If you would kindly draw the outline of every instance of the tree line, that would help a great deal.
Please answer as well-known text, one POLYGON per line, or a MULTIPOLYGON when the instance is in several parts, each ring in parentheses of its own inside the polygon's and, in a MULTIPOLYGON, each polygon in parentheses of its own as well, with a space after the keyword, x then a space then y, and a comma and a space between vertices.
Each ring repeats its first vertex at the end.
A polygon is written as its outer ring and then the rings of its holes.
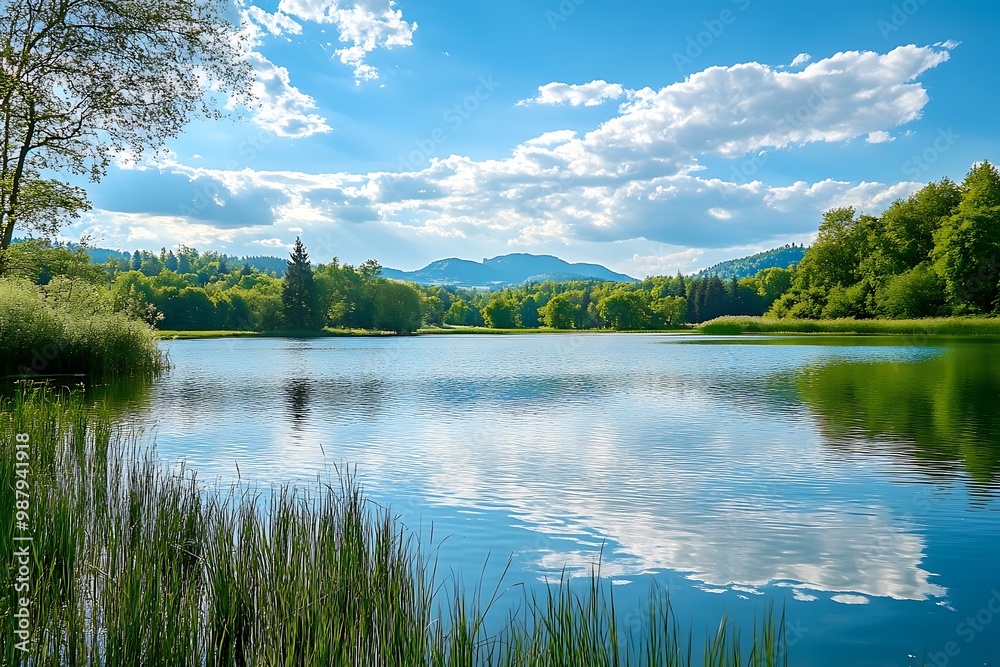
POLYGON ((973 166, 960 186, 948 178, 932 182, 908 198, 895 201, 880 216, 859 215, 853 207, 838 208, 825 212, 817 239, 795 269, 790 289, 775 301, 768 314, 777 317, 818 318, 917 318, 935 316, 1000 314, 1000 175, 994 165, 985 161, 973 166))

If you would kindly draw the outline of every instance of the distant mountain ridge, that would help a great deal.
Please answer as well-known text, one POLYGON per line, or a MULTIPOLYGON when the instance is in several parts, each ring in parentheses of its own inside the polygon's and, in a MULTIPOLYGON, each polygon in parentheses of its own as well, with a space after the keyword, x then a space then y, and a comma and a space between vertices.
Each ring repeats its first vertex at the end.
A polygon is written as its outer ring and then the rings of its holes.
POLYGON ((798 264, 802 259, 807 249, 804 245, 799 246, 791 244, 745 257, 725 261, 700 271, 695 275, 699 277, 707 277, 715 275, 723 279, 752 277, 761 270, 769 268, 787 268, 791 265, 798 264))
POLYGON ((429 285, 449 285, 459 287, 502 287, 522 284, 526 282, 581 280, 603 280, 619 282, 638 282, 634 277, 612 271, 601 265, 585 263, 570 263, 550 255, 535 255, 524 253, 515 253, 486 259, 480 262, 455 258, 438 260, 416 271, 404 271, 388 268, 382 270, 383 277, 429 285))

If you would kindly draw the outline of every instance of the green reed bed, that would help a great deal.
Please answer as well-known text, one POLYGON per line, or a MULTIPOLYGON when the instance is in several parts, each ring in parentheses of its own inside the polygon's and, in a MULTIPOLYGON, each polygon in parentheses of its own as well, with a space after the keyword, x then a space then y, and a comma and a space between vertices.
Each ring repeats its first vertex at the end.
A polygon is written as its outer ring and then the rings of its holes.
POLYGON ((697 326, 700 333, 714 335, 732 335, 746 333, 823 333, 907 335, 1000 336, 1000 318, 968 317, 933 318, 901 320, 860 320, 847 318, 826 320, 784 319, 741 316, 723 316, 697 326))
POLYGON ((68 281, 43 288, 21 279, 3 278, 0 282, 0 375, 33 375, 82 374, 112 377, 151 375, 161 370, 165 362, 152 327, 113 309, 107 295, 92 286, 68 281))
POLYGON ((563 580, 536 593, 520 593, 505 621, 488 631, 485 616, 503 594, 499 584, 487 601, 479 588, 472 596, 453 578, 438 580, 434 559, 426 559, 414 536, 387 510, 368 501, 351 475, 341 475, 335 485, 279 486, 263 491, 241 486, 203 486, 182 466, 166 468, 128 425, 114 424, 107 412, 85 405, 79 395, 27 389, 0 404, 0 528, 6 537, 25 532, 14 523, 16 434, 28 434, 31 551, 30 593, 31 639, 17 649, 16 542, 0 540, 0 663, 10 665, 609 665, 785 665, 784 623, 769 610, 745 640, 726 619, 700 645, 684 634, 664 592, 653 588, 647 610, 618 611, 610 586, 595 572, 588 582, 563 580))

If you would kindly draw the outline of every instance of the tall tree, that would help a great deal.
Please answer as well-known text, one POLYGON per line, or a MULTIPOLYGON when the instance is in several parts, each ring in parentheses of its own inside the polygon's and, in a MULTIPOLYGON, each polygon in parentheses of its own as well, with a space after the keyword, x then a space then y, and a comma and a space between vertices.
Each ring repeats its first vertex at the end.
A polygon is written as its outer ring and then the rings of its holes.
POLYGON ((987 313, 998 307, 998 282, 1000 278, 1000 174, 992 164, 984 162, 974 166, 963 183, 961 200, 954 215, 945 220, 935 235, 934 259, 936 271, 944 278, 948 300, 957 313, 987 313))
POLYGON ((294 249, 288 262, 283 282, 282 295, 283 312, 286 326, 295 330, 303 330, 316 328, 315 306, 316 300, 316 291, 313 273, 308 254, 301 239, 297 237, 294 249))
POLYGON ((244 47, 226 17, 226 0, 151 0, 114 2, 107 0, 6 0, 0 10, 0 254, 10 246, 15 227, 53 234, 67 215, 73 216, 89 206, 83 191, 64 182, 43 177, 43 173, 76 174, 98 180, 116 153, 141 154, 144 150, 159 148, 165 139, 177 135, 190 118, 220 115, 206 91, 232 91, 236 99, 244 99, 249 91, 250 69, 242 54, 244 47))

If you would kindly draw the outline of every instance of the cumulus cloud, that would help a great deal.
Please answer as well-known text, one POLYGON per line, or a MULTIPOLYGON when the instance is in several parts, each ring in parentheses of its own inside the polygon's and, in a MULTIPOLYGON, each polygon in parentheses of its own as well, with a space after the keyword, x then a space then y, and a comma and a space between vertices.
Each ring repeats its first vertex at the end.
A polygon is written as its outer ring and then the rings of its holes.
POLYGON ((280 11, 270 14, 259 7, 250 5, 247 9, 248 16, 256 23, 262 26, 272 35, 279 36, 285 33, 299 35, 302 31, 302 26, 290 17, 280 11))
MULTIPOLYGON (((258 125, 282 137, 301 138, 332 131, 322 116, 313 112, 317 105, 314 98, 302 92, 291 82, 288 70, 270 61, 260 50, 264 41, 264 31, 274 35, 301 33, 301 25, 280 11, 270 14, 253 5, 239 9, 241 20, 240 42, 244 51, 244 57, 252 67, 254 79, 251 89, 254 100, 249 106, 251 119, 258 125)), ((230 99, 226 107, 231 109, 244 105, 246 101, 241 99, 230 99)))
POLYGON ((259 53, 254 52, 247 57, 253 67, 255 80, 252 89, 257 101, 253 116, 254 122, 282 137, 301 138, 332 131, 324 117, 314 112, 317 106, 315 100, 291 84, 289 73, 286 68, 276 65, 259 53))
POLYGON ((792 67, 797 67, 805 64, 811 61, 812 57, 806 53, 799 53, 793 60, 791 64, 792 67))
POLYGON ((366 62, 367 55, 379 48, 389 49, 411 46, 413 33, 418 27, 416 23, 405 21, 401 10, 396 9, 394 0, 359 0, 355 2, 343 2, 339 0, 281 0, 278 6, 279 12, 304 20, 322 24, 333 24, 339 29, 339 41, 347 45, 334 52, 341 62, 352 67, 356 81, 379 79, 378 69, 366 62))
POLYGON ((603 80, 597 80, 584 84, 569 84, 554 82, 538 87, 539 94, 534 98, 519 101, 518 106, 526 106, 532 104, 555 105, 568 104, 572 106, 597 106, 602 104, 606 101, 622 97, 627 92, 620 84, 607 82, 603 80))
MULTIPOLYGON (((232 191, 272 191, 274 225, 345 231, 361 224, 391 240, 459 239, 494 248, 523 249, 574 243, 623 243, 639 239, 664 245, 664 255, 690 248, 711 249, 762 244, 765 240, 800 238, 813 232, 823 210, 848 204, 873 214, 921 187, 919 183, 850 182, 835 180, 770 184, 709 176, 700 162, 702 156, 736 160, 763 150, 782 150, 809 143, 846 141, 860 137, 878 141, 893 128, 917 119, 930 98, 916 77, 949 58, 947 48, 904 46, 886 53, 844 52, 812 63, 800 71, 790 72, 754 63, 708 69, 659 90, 640 90, 620 107, 616 116, 584 134, 566 130, 549 132, 516 146, 506 158, 478 160, 458 155, 432 160, 426 168, 407 172, 305 174, 300 172, 220 171, 172 162, 162 168, 193 180, 216 179, 232 191)), ((660 262, 647 253, 634 260, 635 267, 677 266, 680 256, 660 262)))

